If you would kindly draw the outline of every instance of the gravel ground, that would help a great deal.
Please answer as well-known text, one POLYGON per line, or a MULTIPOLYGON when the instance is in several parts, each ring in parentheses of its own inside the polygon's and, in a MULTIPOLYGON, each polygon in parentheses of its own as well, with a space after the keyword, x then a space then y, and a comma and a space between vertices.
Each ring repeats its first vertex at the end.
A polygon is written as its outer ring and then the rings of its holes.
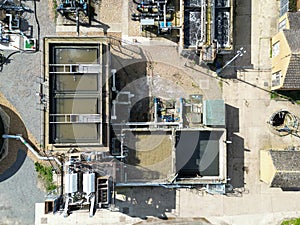
MULTIPOLYGON (((36 5, 37 9, 38 21, 40 25, 40 41, 41 47, 39 52, 32 54, 21 53, 13 55, 10 59, 10 62, 6 65, 4 65, 3 70, 0 74, 0 91, 15 108, 20 113, 21 119, 30 133, 32 133, 37 142, 41 143, 41 133, 42 115, 40 110, 41 106, 38 98, 35 93, 39 91, 39 85, 41 80, 42 56, 42 38, 46 36, 55 34, 55 24, 49 18, 48 1, 37 1, 36 5)), ((35 19, 34 14, 26 14, 27 21, 29 26, 32 26, 32 34, 34 38, 38 38, 38 31, 35 19)), ((27 2, 26 4, 32 9, 34 9, 33 2, 27 2)), ((5 57, 12 52, 4 52, 5 57)))
POLYGON ((122 19, 122 1, 120 0, 102 0, 100 3, 99 12, 97 13, 99 13, 98 17, 101 22, 104 23, 121 23, 122 19))
MULTIPOLYGON (((36 94, 39 90, 42 62, 42 44, 39 52, 32 54, 21 53, 15 54, 11 57, 8 64, 4 65, 2 72, 0 72, 0 105, 10 117, 10 128, 8 133, 13 134, 22 134, 24 138, 34 143, 41 143, 42 117, 40 109, 39 100, 36 94)), ((1 162, 0 169, 0 196, 1 200, 0 207, 0 224, 19 224, 30 225, 34 224, 34 217, 35 203, 44 201, 44 193, 37 188, 37 175, 34 169, 33 161, 28 157, 26 148, 18 141, 9 139, 8 143, 9 155, 1 162)), ((46 36, 55 34, 55 25, 49 17, 48 0, 41 1, 36 1, 38 20, 40 27, 40 43, 42 43, 42 38, 46 36)), ((24 32, 26 35, 31 33, 32 37, 38 38, 38 34, 37 23, 33 13, 27 13, 25 17, 27 21, 23 22, 23 27, 28 27, 30 31, 24 32)), ((34 10, 33 2, 27 0, 26 5, 34 10)), ((3 55, 8 56, 12 51, 5 51, 3 55)))

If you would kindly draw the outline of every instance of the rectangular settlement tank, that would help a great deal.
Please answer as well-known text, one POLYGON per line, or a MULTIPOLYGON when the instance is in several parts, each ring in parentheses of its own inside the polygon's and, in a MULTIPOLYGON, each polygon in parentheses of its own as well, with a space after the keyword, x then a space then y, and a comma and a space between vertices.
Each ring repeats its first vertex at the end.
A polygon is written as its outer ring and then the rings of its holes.
POLYGON ((83 192, 87 194, 88 196, 91 193, 95 192, 95 173, 87 173, 83 174, 83 192))
POLYGON ((73 193, 77 192, 78 188, 78 178, 77 173, 73 173, 75 174, 66 174, 65 177, 65 193, 73 193))

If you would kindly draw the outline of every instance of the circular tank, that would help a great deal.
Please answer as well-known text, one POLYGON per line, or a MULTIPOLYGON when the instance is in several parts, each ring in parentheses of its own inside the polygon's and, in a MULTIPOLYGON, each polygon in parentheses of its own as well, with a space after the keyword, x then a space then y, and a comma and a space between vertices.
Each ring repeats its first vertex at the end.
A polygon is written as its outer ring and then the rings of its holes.
POLYGON ((283 135, 287 135, 296 132, 298 128, 298 121, 297 117, 288 111, 286 110, 280 110, 276 112, 272 114, 272 115, 270 118, 269 123, 271 126, 273 131, 282 136, 283 135))

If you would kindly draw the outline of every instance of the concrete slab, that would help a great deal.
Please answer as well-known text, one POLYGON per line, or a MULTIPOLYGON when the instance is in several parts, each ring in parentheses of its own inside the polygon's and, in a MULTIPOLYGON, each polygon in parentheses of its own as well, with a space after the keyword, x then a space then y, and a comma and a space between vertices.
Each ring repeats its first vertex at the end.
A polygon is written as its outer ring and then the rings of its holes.
POLYGON ((98 210, 93 218, 89 216, 87 211, 75 211, 69 216, 65 218, 62 214, 44 214, 44 203, 37 203, 35 207, 36 211, 35 212, 35 225, 40 225, 44 224, 55 225, 57 224, 64 225, 79 224, 94 225, 96 220, 98 224, 108 225, 119 224, 132 224, 137 223, 143 221, 142 219, 138 218, 134 218, 119 212, 112 212, 108 210, 98 210))

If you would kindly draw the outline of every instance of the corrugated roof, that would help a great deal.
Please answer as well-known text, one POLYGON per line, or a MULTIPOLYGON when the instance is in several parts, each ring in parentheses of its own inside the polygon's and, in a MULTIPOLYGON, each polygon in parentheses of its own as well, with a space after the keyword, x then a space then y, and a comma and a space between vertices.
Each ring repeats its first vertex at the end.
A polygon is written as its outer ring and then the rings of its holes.
POLYGON ((290 59, 284 82, 282 88, 285 89, 300 89, 300 54, 292 54, 291 58, 290 59))
POLYGON ((208 126, 225 126, 225 105, 224 100, 205 100, 203 103, 203 123, 208 126))

